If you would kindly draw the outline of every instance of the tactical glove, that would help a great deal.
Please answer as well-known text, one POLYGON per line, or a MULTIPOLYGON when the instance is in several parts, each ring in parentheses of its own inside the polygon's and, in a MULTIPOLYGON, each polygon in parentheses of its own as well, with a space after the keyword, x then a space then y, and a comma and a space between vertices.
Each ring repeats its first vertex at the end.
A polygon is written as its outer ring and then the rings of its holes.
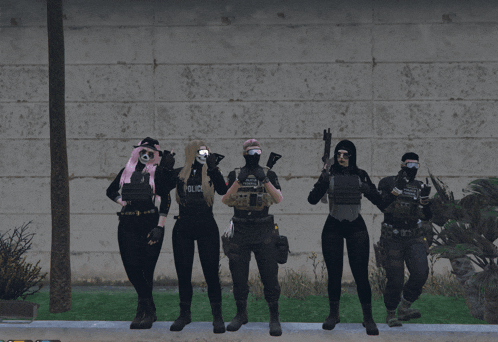
POLYGON ((148 235, 148 242, 152 244, 158 242, 162 241, 162 240, 164 236, 164 227, 158 226, 154 227, 148 235))
POLYGON ((247 168, 242 168, 238 176, 237 180, 241 183, 245 181, 249 175, 249 172, 247 168))
POLYGON ((163 152, 163 156, 161 159, 159 166, 163 167, 166 170, 172 170, 174 166, 175 162, 174 155, 175 157, 176 153, 171 154, 170 151, 164 150, 163 152))
POLYGON ((265 183, 267 182, 267 178, 263 169, 264 168, 259 168, 255 170, 254 175, 257 179, 263 183, 265 183))
POLYGON ((409 182, 408 179, 406 172, 404 170, 400 170, 395 180, 395 184, 393 189, 393 193, 397 194, 395 195, 400 195, 405 187, 408 183, 409 182))
POLYGON ((429 195, 431 191, 431 185, 427 183, 428 184, 423 184, 421 185, 420 200, 422 204, 427 204, 429 200, 429 195))
POLYGON ((209 170, 212 170, 216 168, 216 159, 217 159, 215 155, 211 153, 210 153, 206 159, 206 163, 208 167, 209 170))
POLYGON ((323 169, 320 176, 318 180, 319 183, 329 184, 330 182, 330 174, 327 168, 326 168, 324 169, 323 169))

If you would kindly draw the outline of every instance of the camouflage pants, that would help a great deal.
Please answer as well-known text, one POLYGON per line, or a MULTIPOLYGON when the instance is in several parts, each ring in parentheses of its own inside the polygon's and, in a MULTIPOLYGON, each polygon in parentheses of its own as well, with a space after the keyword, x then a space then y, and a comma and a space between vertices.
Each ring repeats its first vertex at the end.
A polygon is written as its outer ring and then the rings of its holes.
POLYGON ((384 302, 388 310, 395 310, 400 302, 402 293, 405 299, 410 302, 417 300, 428 277, 429 271, 426 250, 426 242, 421 238, 400 238, 381 239, 386 255, 386 262, 385 266, 387 279, 387 283, 384 295, 384 302), (404 266, 405 262, 410 275, 408 281, 404 284, 404 266))

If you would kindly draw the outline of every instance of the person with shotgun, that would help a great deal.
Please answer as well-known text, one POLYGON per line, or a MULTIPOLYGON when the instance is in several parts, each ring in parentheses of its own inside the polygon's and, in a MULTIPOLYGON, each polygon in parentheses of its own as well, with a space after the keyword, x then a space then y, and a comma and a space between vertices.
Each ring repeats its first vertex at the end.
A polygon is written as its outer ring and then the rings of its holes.
POLYGON ((347 248, 350 267, 357 285, 357 289, 363 313, 363 324, 368 335, 378 335, 379 331, 372 317, 371 294, 371 289, 368 278, 368 270, 370 243, 366 225, 360 213, 362 194, 374 204, 382 206, 382 198, 366 172, 357 166, 357 154, 355 145, 350 140, 342 140, 335 146, 333 158, 329 158, 331 133, 329 129, 329 134, 324 131, 325 149, 323 160, 325 164, 320 176, 308 196, 308 202, 314 205, 327 194, 329 205, 329 213, 321 235, 323 256, 326 264, 328 275, 328 289, 330 313, 321 327, 326 330, 332 330, 339 321, 339 303, 341 292, 341 281, 343 269, 343 252, 345 239, 347 248))

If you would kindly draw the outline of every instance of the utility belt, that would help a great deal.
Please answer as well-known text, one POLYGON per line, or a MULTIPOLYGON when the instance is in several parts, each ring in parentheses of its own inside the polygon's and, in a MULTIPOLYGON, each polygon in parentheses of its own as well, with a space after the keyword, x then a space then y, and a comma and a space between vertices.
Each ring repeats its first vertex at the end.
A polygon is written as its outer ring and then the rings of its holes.
POLYGON ((411 229, 405 229, 401 228, 401 225, 391 224, 383 222, 381 228, 381 237, 389 239, 389 238, 402 237, 416 238, 424 236, 424 231, 421 224, 417 224, 411 229))
POLYGON ((252 225, 250 224, 258 225, 270 223, 273 224, 274 219, 273 215, 269 215, 264 217, 258 218, 259 217, 253 218, 244 218, 232 217, 232 222, 235 224, 245 224, 252 225))
POLYGON ((137 210, 133 211, 129 211, 117 212, 116 214, 119 216, 137 216, 144 215, 153 214, 157 212, 157 209, 156 208, 146 211, 141 211, 137 210))

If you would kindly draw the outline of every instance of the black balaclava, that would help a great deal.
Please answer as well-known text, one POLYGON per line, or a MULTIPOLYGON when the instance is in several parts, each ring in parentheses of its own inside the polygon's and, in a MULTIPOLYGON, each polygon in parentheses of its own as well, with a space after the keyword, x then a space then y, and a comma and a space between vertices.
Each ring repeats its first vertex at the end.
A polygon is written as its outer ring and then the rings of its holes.
POLYGON ((259 165, 260 155, 258 154, 254 154, 256 155, 244 155, 243 157, 245 158, 246 164, 245 166, 249 168, 253 168, 258 166, 259 165))
MULTIPOLYGON (((418 169, 414 168, 402 167, 402 171, 403 169, 406 173, 410 182, 414 180, 416 176, 418 169)), ((408 159, 412 160, 416 160, 419 161, 419 157, 416 153, 410 152, 406 153, 402 156, 402 162, 403 162, 408 159)))
POLYGON ((334 163, 331 168, 334 171, 342 173, 347 170, 350 173, 356 174, 358 170, 356 163, 356 150, 355 146, 351 141, 347 140, 342 140, 337 144, 335 148, 333 157, 334 163), (346 168, 342 167, 339 163, 337 159, 337 154, 339 150, 346 150, 350 154, 348 167, 346 168))

